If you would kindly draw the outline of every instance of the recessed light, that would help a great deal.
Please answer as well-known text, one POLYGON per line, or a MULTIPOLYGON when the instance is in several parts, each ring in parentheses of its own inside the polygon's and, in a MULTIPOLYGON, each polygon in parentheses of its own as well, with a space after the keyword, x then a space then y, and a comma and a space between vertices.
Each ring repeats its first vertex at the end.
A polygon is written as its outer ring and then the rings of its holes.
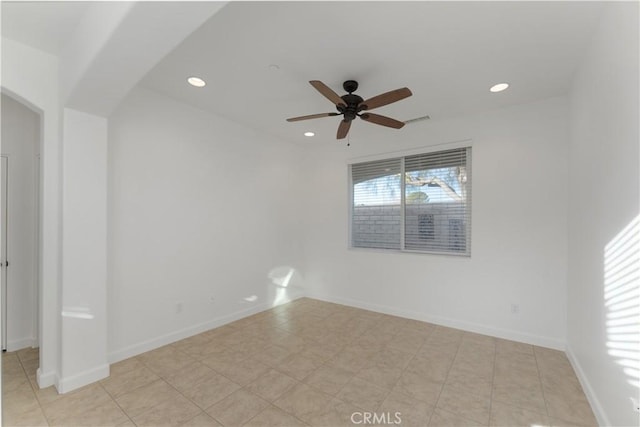
POLYGON ((509 86, 509 84, 507 83, 500 83, 495 85, 490 88, 490 92, 496 93, 499 92, 506 90, 509 86))
POLYGON ((192 76, 193 77, 189 77, 187 80, 189 84, 195 87, 199 87, 200 88, 205 86, 206 84, 206 82, 202 79, 198 77, 192 76))
POLYGON ((313 132, 308 131, 304 133, 304 136, 308 137, 312 137, 316 134, 313 132))

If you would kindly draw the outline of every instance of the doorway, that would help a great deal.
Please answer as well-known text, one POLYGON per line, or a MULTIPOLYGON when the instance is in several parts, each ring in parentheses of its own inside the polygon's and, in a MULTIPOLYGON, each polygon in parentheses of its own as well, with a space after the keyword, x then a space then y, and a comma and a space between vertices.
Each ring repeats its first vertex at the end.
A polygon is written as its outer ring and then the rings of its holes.
POLYGON ((0 173, 1 206, 0 211, 1 236, 0 243, 1 315, 2 349, 11 352, 23 349, 38 347, 38 329, 37 325, 38 305, 38 255, 39 249, 38 226, 38 162, 40 131, 40 115, 21 103, 2 93, 2 139, 0 173))

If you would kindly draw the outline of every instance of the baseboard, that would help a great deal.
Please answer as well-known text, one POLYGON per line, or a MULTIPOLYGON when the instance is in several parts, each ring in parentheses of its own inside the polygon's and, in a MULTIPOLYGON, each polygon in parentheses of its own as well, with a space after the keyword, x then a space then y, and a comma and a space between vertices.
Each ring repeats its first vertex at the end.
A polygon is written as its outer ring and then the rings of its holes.
POLYGON ((39 367, 36 373, 36 380, 40 389, 45 388, 56 384, 56 373, 52 371, 52 372, 43 373, 39 367))
MULTIPOLYGON (((269 309, 273 307, 271 304, 265 303, 255 305, 250 308, 227 315, 216 318, 203 323, 192 326, 130 346, 111 352, 108 356, 109 363, 114 363, 175 342, 221 326, 243 318, 269 309)), ((303 295, 298 295, 287 300, 290 301, 303 297, 303 295)))
POLYGON ((7 341, 7 351, 10 352, 20 350, 26 348, 38 347, 38 343, 36 339, 32 337, 28 338, 24 338, 17 340, 7 341))
POLYGON ((600 426, 608 426, 612 425, 609 420, 586 375, 579 361, 573 352, 568 342, 566 348, 566 354, 575 372, 597 420, 600 426))
POLYGON ((565 349, 565 342, 557 339, 529 334, 511 330, 507 330, 479 324, 444 317, 428 315, 423 313, 351 299, 338 297, 333 297, 311 293, 307 295, 310 298, 326 301, 401 317, 413 319, 444 326, 495 337, 564 351, 565 349))
POLYGON ((92 369, 91 369, 69 377, 61 378, 58 377, 55 384, 57 391, 61 394, 67 393, 74 390, 105 378, 109 376, 109 364, 105 364, 92 369))

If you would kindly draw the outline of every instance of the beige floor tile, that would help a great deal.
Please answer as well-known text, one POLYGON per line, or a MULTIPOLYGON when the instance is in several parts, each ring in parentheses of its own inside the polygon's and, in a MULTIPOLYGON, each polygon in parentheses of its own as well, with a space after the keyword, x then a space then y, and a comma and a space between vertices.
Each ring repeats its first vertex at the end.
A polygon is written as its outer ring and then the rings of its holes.
POLYGON ((5 394, 10 395, 15 392, 18 393, 31 390, 33 394, 31 385, 27 377, 23 374, 19 376, 8 376, 2 378, 2 390, 5 394))
POLYGON ((377 386, 371 383, 356 377, 350 380, 341 390, 337 395, 337 398, 361 408, 362 410, 371 412, 375 411, 389 394, 389 390, 377 386))
POLYGON ((274 405, 285 411, 306 422, 310 422, 314 418, 320 415, 328 403, 332 400, 332 396, 317 390, 305 384, 299 383, 291 389, 283 394, 281 397, 274 401, 274 405))
POLYGON ((534 351, 533 346, 529 344, 521 343, 503 339, 496 339, 496 352, 499 354, 505 354, 522 353, 532 355, 534 355, 534 351))
POLYGON ((323 358, 314 354, 292 354, 276 365, 276 369, 300 381, 307 377, 322 365, 324 361, 323 358))
POLYGON ((452 413, 438 408, 436 408, 433 413, 430 420, 428 425, 431 427, 467 427, 484 426, 487 424, 478 423, 472 420, 467 419, 457 414, 452 413))
POLYGON ((267 407, 271 406, 269 402, 250 392, 245 389, 239 389, 222 400, 218 402, 206 410, 207 413, 226 427, 236 426, 240 426, 247 422, 267 407))
POLYGON ((402 368, 390 366, 382 363, 371 364, 360 370, 356 376, 358 378, 364 380, 381 388, 389 390, 393 388, 403 373, 402 368))
POLYGON ((449 386, 460 390, 464 390, 477 396, 482 398, 491 399, 493 382, 471 376, 470 376, 465 372, 455 371, 451 370, 445 382, 445 386, 449 386))
POLYGON ((578 423, 570 422, 550 417, 550 425, 553 427, 598 427, 598 425, 594 420, 594 424, 578 423))
POLYGON ((315 427, 352 427, 355 425, 362 424, 363 410, 352 404, 338 399, 333 399, 326 404, 317 414, 310 418, 309 423, 315 427))
POLYGON ((132 418, 137 427, 146 427, 179 426, 192 419, 201 412, 200 408, 181 395, 174 399, 154 407, 143 413, 137 416, 132 418))
POLYGON ((312 353, 320 357, 324 362, 336 356, 339 352, 343 350, 344 346, 340 343, 323 341, 318 342, 310 340, 307 340, 307 344, 305 348, 302 353, 312 353))
POLYGON ((500 402, 537 412, 546 412, 546 407, 542 391, 541 385, 537 384, 525 385, 514 383, 506 383, 502 384, 494 384, 493 388, 492 397, 493 401, 500 402))
POLYGON ((441 341, 431 335, 419 350, 417 354, 419 356, 427 356, 425 357, 435 356, 454 360, 461 342, 457 341, 441 341))
POLYGON ((63 395, 50 403, 43 405, 43 410, 46 417, 51 424, 56 424, 58 420, 79 415, 85 411, 92 408, 98 407, 105 404, 112 399, 100 384, 93 384, 63 395))
POLYGON ((82 410, 78 407, 76 411, 71 411, 67 413, 59 414, 55 417, 49 417, 49 422, 51 426, 115 426, 127 422, 129 419, 116 403, 110 399, 105 402, 97 406, 82 410))
POLYGON ((493 402, 491 407, 490 426, 527 426, 525 427, 533 426, 546 427, 550 426, 550 422, 548 416, 544 413, 535 412, 497 402, 493 402))
POLYGON ((47 426, 49 425, 40 407, 35 408, 31 408, 25 412, 21 413, 17 412, 15 408, 11 406, 3 405, 3 412, 2 417, 4 426, 25 426, 34 427, 47 426))
POLYGON ((255 380, 270 370, 270 367, 260 362, 253 358, 249 358, 237 362, 221 363, 217 365, 217 369, 214 370, 232 381, 242 386, 246 385, 255 380))
POLYGON ((250 427, 300 427, 309 426, 307 424, 284 411, 274 406, 269 406, 263 410, 243 426, 250 427))
POLYGON ((192 418, 188 421, 181 425, 181 427, 223 427, 220 423, 207 414, 203 412, 192 418))
POLYGON ((417 356, 410 361, 405 370, 405 372, 413 374, 425 378, 436 381, 440 381, 444 382, 452 365, 452 360, 440 358, 434 356, 430 357, 417 356))
POLYGON ((139 369, 144 368, 144 364, 142 364, 136 357, 132 357, 110 365, 110 376, 116 376, 132 371, 139 369))
POLYGON ((150 369, 162 377, 165 377, 178 371, 195 362, 196 362, 196 359, 188 355, 169 346, 165 346, 160 348, 138 356, 138 359, 150 369))
POLYGON ((286 392, 298 384, 298 381, 288 375, 272 369, 245 387, 246 389, 254 393, 271 402, 273 402, 286 392))
POLYGON ((396 335, 392 340, 387 343, 387 346, 391 348, 415 355, 418 351, 423 345, 426 339, 422 338, 417 339, 415 338, 411 338, 399 335, 396 335))
POLYGON ((221 369, 231 363, 236 363, 250 357, 250 355, 244 352, 226 347, 218 346, 216 348, 211 350, 206 356, 200 359, 202 363, 215 370, 217 368, 221 369))
POLYGON ((163 380, 159 380, 147 385, 115 398, 116 401, 129 417, 134 417, 143 413, 154 407, 176 399, 180 397, 180 393, 163 380))
POLYGON ((387 397, 376 412, 387 414, 387 418, 395 421, 398 417, 401 423, 394 423, 407 427, 422 427, 426 426, 433 409, 431 405, 417 400, 397 390, 393 390, 387 397))
POLYGON ((205 409, 226 397, 241 387, 227 378, 213 371, 202 375, 198 380, 189 384, 182 384, 176 387, 182 394, 201 408, 205 409))
POLYGON ((335 366, 323 365, 306 378, 304 380, 305 383, 328 394, 334 395, 338 393, 342 388, 354 375, 350 372, 335 366))
POLYGON ((461 416, 484 425, 488 424, 490 416, 490 412, 491 400, 489 396, 484 396, 473 393, 463 388, 459 388, 449 385, 445 385, 439 397, 436 407, 461 416))
POLYGON ((355 374, 369 363, 369 360, 371 356, 362 354, 362 353, 345 348, 344 350, 340 351, 337 355, 325 362, 327 365, 335 366, 355 374))
POLYGON ((435 406, 440 393, 443 386, 444 382, 425 378, 418 374, 407 372, 405 372, 400 378, 393 391, 397 391, 407 395, 415 399, 426 403, 435 406))
POLYGON ((597 425, 597 422, 585 395, 568 394, 549 392, 545 394, 547 410, 550 417, 557 420, 563 420, 564 422, 587 426, 597 425))
POLYGON ((394 420, 397 411, 405 426, 485 424, 498 425, 596 425, 596 420, 569 361, 563 352, 509 341, 402 318, 305 298, 257 314, 112 365, 110 378, 61 396, 52 386, 41 390, 35 385, 35 373, 40 360, 37 348, 2 354, 4 425, 118 425, 124 427, 134 427, 132 418, 140 425, 219 426, 223 424, 203 411, 215 409, 227 424, 238 425, 246 421, 252 426, 354 426, 351 417, 354 412, 372 412, 370 420, 386 425, 394 420))
POLYGON ((111 396, 115 397, 131 391, 137 388, 148 384, 159 379, 160 377, 144 366, 143 367, 119 374, 113 374, 109 377, 101 381, 101 383, 105 389, 111 396))
POLYGON ((275 367, 279 364, 285 359, 292 354, 290 351, 284 348, 277 345, 272 345, 260 353, 253 355, 257 360, 271 367, 275 367))
POLYGON ((179 370, 165 376, 165 381, 177 389, 181 391, 203 381, 209 376, 215 373, 214 370, 200 362, 195 362, 179 370))
POLYGON ((252 338, 245 341, 235 344, 229 346, 231 349, 244 352, 248 355, 252 355, 263 351, 271 345, 270 341, 260 338, 252 338))
POLYGON ((414 356, 413 354, 389 347, 390 346, 384 346, 381 350, 372 355, 369 360, 371 364, 382 364, 391 367, 397 367, 403 369, 407 366, 414 356))

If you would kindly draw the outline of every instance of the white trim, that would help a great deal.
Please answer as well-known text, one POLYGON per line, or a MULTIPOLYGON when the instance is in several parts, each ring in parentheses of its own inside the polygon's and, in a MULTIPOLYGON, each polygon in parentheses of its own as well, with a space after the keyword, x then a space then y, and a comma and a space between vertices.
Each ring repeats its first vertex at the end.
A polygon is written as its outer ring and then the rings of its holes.
POLYGON ((443 143, 439 143, 407 150, 387 152, 353 158, 346 159, 347 165, 364 162, 391 159, 414 155, 431 153, 432 152, 443 151, 451 149, 464 148, 473 146, 473 142, 471 139, 463 140, 443 143))
MULTIPOLYGON (((158 348, 192 336, 224 325, 260 312, 273 308, 272 304, 266 303, 262 303, 247 309, 223 316, 192 326, 173 332, 148 340, 118 350, 108 353, 108 359, 109 363, 114 363, 158 348)), ((301 294, 291 297, 288 302, 305 296, 301 294)))
POLYGON ((20 350, 26 348, 33 348, 38 347, 38 340, 32 337, 30 338, 23 338, 18 340, 8 341, 7 344, 7 351, 10 352, 20 350))
POLYGON ((566 345, 566 354, 573 368, 585 394, 597 420, 599 425, 604 426, 608 426, 612 425, 609 420, 586 375, 581 365, 573 352, 568 342, 566 345))
POLYGON ((46 373, 42 372, 41 368, 38 368, 36 372, 36 380, 40 389, 45 388, 56 384, 56 375, 54 371, 46 373))
POLYGON ((324 295, 311 293, 307 295, 310 298, 377 312, 426 322, 471 332, 543 347, 564 351, 566 343, 559 339, 530 334, 517 331, 497 328, 490 326, 438 316, 430 315, 410 310, 402 309, 345 298, 337 297, 332 297, 324 295))
POLYGON ((56 388, 60 394, 64 394, 84 386, 108 377, 110 373, 109 368, 109 364, 104 364, 97 367, 66 378, 56 378, 56 388))

